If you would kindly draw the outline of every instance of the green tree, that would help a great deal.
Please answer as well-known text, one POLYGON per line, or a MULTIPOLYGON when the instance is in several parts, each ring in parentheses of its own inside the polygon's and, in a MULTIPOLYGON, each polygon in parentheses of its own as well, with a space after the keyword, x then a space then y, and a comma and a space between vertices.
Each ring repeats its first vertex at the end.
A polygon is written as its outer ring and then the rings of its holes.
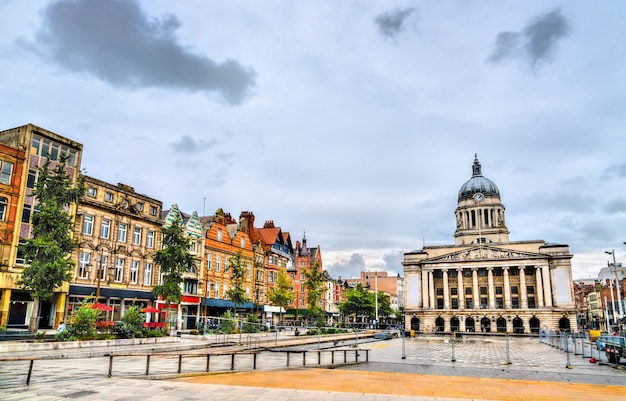
POLYGON ((242 305, 248 301, 245 290, 245 261, 242 256, 242 252, 239 250, 237 254, 229 259, 229 264, 228 268, 231 274, 230 286, 225 295, 233 302, 233 315, 236 315, 236 310, 237 306, 242 305))
POLYGON ((342 315, 347 316, 351 315, 356 317, 363 316, 369 317, 375 315, 375 310, 374 299, 369 291, 359 283, 353 288, 349 289, 346 293, 346 300, 339 304, 339 309, 342 315))
POLYGON ((307 308, 310 314, 316 321, 317 326, 323 326, 323 315, 324 311, 322 307, 322 298, 325 291, 323 273, 318 261, 315 261, 310 268, 303 271, 305 278, 304 284, 307 291, 306 297, 308 306, 307 308))
POLYGON ((194 262, 193 255, 189 252, 190 244, 188 239, 184 234, 184 230, 181 219, 178 216, 170 225, 163 228, 162 233, 162 248, 156 251, 153 259, 155 264, 159 265, 162 278, 162 283, 152 288, 152 292, 154 296, 165 301, 167 305, 167 320, 169 326, 170 316, 170 304, 175 303, 179 304, 182 297, 182 291, 181 284, 183 281, 183 274, 188 271, 192 270, 194 262))
POLYGON ((32 193, 36 202, 36 211, 32 217, 32 236, 23 246, 24 257, 28 264, 24 269, 18 284, 31 291, 34 303, 29 324, 29 333, 37 332, 39 321, 39 306, 41 301, 49 301, 53 296, 55 290, 65 282, 70 281, 75 264, 71 257, 72 251, 77 248, 77 242, 72 236, 75 223, 73 218, 68 212, 70 205, 75 203, 85 193, 84 178, 81 174, 75 183, 67 173, 66 166, 67 159, 65 158, 52 167, 49 159, 39 169, 39 178, 32 193))
POLYGON ((271 304, 277 306, 281 308, 281 322, 283 318, 282 314, 282 310, 286 308, 295 298, 295 292, 294 294, 293 284, 287 273, 285 268, 280 268, 278 274, 277 285, 268 291, 268 298, 271 304))

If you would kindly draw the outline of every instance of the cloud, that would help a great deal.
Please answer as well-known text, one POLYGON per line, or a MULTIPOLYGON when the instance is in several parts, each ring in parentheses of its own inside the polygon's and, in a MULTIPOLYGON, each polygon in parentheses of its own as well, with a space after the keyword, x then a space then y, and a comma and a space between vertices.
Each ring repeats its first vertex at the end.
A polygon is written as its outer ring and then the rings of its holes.
POLYGON ((174 143, 170 143, 171 147, 178 153, 190 154, 197 153, 203 150, 212 148, 217 144, 217 140, 213 139, 208 141, 200 139, 201 140, 196 140, 189 136, 182 136, 178 142, 174 143))
POLYGON ((617 164, 610 166, 604 171, 605 175, 611 176, 615 176, 619 178, 622 178, 626 177, 626 164, 617 164))
POLYGON ((622 213, 626 213, 626 200, 620 199, 614 199, 606 204, 604 208, 604 211, 609 214, 622 213))
POLYGON ((357 253, 353 253, 348 259, 339 259, 336 263, 328 265, 327 269, 330 273, 332 277, 340 277, 344 278, 359 277, 361 271, 365 271, 365 259, 362 254, 357 253))
POLYGON ((198 92, 217 93, 230 105, 242 104, 255 84, 256 75, 252 69, 243 66, 233 59, 218 63, 202 55, 196 54, 177 42, 175 32, 182 24, 173 14, 166 14, 159 18, 152 18, 145 14, 136 0, 61 0, 52 2, 43 11, 43 23, 36 35, 34 44, 25 44, 34 48, 42 56, 69 71, 84 73, 98 78, 114 86, 126 88, 160 88, 198 92))
POLYGON ((497 35, 493 51, 488 61, 496 63, 509 59, 513 59, 522 58, 528 61, 532 67, 536 67, 539 63, 547 61, 551 59, 556 49, 558 42, 569 35, 570 29, 569 23, 562 14, 560 9, 557 8, 534 19, 526 25, 522 32, 502 32, 497 35))
POLYGON ((387 38, 394 39, 398 34, 404 30, 406 20, 410 15, 416 11, 416 9, 412 7, 404 9, 399 9, 389 12, 385 12, 378 15, 374 20, 381 34, 387 38))

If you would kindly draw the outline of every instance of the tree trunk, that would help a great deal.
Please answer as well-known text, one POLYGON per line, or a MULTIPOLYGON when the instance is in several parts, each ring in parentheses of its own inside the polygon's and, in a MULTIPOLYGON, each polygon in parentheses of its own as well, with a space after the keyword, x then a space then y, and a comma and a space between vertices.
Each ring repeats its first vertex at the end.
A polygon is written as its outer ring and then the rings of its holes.
POLYGON ((32 309, 31 317, 29 323, 29 333, 32 334, 36 334, 38 329, 39 323, 39 307, 40 303, 38 298, 33 298, 33 311, 32 309))

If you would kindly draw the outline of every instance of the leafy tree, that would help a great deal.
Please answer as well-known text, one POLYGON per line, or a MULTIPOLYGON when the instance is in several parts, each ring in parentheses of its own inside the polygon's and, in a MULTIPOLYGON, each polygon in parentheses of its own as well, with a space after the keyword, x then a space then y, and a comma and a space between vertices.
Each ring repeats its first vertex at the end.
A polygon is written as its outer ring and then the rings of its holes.
POLYGON ((153 295, 167 302, 167 320, 169 326, 170 314, 170 303, 179 303, 183 295, 181 285, 183 281, 183 273, 192 269, 194 261, 193 255, 189 252, 190 242, 184 234, 184 230, 181 219, 178 216, 170 225, 163 228, 162 233, 162 248, 156 251, 153 259, 156 264, 160 266, 160 271, 162 275, 162 283, 152 288, 153 295))
POLYGON ((36 333, 38 326, 40 301, 48 301, 53 297, 55 289, 64 283, 70 281, 75 264, 71 257, 71 252, 78 247, 77 240, 73 239, 72 234, 74 230, 74 220, 68 212, 70 204, 76 203, 79 198, 85 193, 84 178, 81 174, 75 183, 67 173, 66 169, 67 157, 52 167, 49 159, 39 169, 39 178, 32 193, 37 204, 36 211, 32 217, 32 236, 22 247, 25 259, 29 264, 25 267, 18 284, 32 292, 34 304, 29 325, 29 332, 36 333))
POLYGON ((353 288, 349 289, 346 293, 346 300, 339 304, 339 309, 343 316, 347 316, 352 315, 356 317, 361 316, 370 316, 374 315, 375 306, 374 305, 374 300, 369 291, 359 283, 353 288))
POLYGON ((89 301, 91 300, 85 300, 80 307, 73 310, 67 322, 66 329, 56 334, 54 338, 58 341, 71 341, 79 339, 86 340, 96 338, 96 322, 101 317, 103 312, 93 307, 95 305, 89 301))
POLYGON ((122 322, 116 322, 113 331, 113 333, 122 338, 128 338, 143 337, 145 317, 145 313, 141 312, 141 306, 134 305, 127 309, 122 319, 122 322))
POLYGON ((322 298, 325 291, 322 268, 321 269, 318 261, 315 261, 310 268, 303 271, 305 278, 304 285, 307 291, 306 297, 307 301, 309 314, 315 319, 318 326, 324 325, 322 319, 324 311, 321 306, 322 302, 322 298))
POLYGON ((282 309, 286 309, 287 305, 289 305, 295 299, 295 295, 292 282, 287 273, 285 268, 281 268, 278 273, 277 285, 268 291, 268 298, 271 304, 276 306, 281 307, 281 322, 283 318, 282 313, 282 309))
POLYGON ((231 275, 230 286, 225 295, 233 302, 233 315, 235 315, 237 306, 241 305, 248 301, 245 290, 245 268, 244 264, 245 262, 242 256, 242 252, 240 250, 234 257, 229 258, 229 268, 231 275))

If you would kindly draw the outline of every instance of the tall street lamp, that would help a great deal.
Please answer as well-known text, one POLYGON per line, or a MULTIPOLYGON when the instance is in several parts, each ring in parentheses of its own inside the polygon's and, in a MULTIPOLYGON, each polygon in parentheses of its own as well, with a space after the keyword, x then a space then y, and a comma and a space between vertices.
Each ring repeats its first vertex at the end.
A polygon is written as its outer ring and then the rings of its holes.
MULTIPOLYGON (((614 250, 610 250, 612 251, 605 251, 606 254, 608 254, 612 255, 613 259, 613 267, 615 274, 616 283, 616 287, 618 299, 618 304, 619 308, 620 320, 624 315, 623 306, 622 304, 620 287, 619 278, 617 272, 617 267, 615 255, 614 250)), ((611 275, 610 269, 609 271, 609 275, 611 275)))

